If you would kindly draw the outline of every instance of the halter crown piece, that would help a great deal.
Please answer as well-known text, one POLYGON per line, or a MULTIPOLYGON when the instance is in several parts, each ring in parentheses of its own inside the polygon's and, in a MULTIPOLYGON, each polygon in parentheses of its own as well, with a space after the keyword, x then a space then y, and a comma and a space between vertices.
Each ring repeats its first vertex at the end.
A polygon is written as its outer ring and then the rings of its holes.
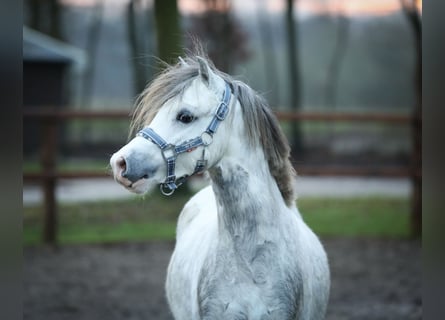
POLYGON ((139 131, 136 135, 142 137, 150 141, 158 146, 166 163, 167 171, 167 176, 164 182, 160 183, 160 189, 163 194, 168 196, 173 194, 176 189, 185 182, 188 177, 203 171, 207 164, 207 160, 205 158, 205 147, 211 144, 213 140, 213 137, 220 123, 225 119, 229 109, 229 104, 231 97, 231 90, 229 84, 225 81, 225 90, 223 94, 223 98, 216 110, 215 114, 212 119, 206 130, 199 136, 184 142, 178 145, 169 144, 152 129, 148 126, 139 131), (194 171, 191 175, 187 175, 177 178, 175 174, 176 159, 179 154, 186 152, 190 152, 200 146, 204 146, 201 159, 197 161, 194 171))

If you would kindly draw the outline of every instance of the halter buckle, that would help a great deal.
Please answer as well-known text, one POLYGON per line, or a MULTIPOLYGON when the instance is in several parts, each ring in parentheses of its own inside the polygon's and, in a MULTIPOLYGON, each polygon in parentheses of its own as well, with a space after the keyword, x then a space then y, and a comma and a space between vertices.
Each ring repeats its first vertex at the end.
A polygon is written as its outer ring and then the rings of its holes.
POLYGON ((175 146, 171 144, 169 144, 163 149, 162 150, 162 155, 165 161, 169 160, 170 159, 176 159, 177 155, 177 153, 175 149, 175 146))
POLYGON ((225 118, 228 110, 228 106, 226 102, 222 100, 216 111, 215 116, 219 121, 223 121, 225 118))

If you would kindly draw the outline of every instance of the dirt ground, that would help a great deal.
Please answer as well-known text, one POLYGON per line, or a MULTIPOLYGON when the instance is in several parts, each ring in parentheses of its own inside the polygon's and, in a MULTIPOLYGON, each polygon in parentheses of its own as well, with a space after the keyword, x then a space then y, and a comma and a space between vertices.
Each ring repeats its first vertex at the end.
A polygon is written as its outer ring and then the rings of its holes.
MULTIPOLYGON (((168 262, 174 246, 172 242, 150 242, 125 244, 76 246, 66 246, 56 249, 42 247, 24 248, 24 319, 33 320, 92 320, 153 319, 162 320, 173 319, 169 312, 164 293, 164 283, 168 262)), ((332 280, 330 301, 326 319, 377 319, 422 319, 421 280, 421 242, 404 240, 321 238, 329 256, 332 280)))

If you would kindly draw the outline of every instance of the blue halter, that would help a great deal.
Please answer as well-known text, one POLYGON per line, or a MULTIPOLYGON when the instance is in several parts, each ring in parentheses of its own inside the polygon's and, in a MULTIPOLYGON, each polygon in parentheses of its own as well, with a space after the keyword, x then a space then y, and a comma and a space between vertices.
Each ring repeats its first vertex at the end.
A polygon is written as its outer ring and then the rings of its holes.
MULTIPOLYGON (((147 126, 138 132, 137 135, 146 139, 157 145, 161 151, 167 167, 167 176, 164 182, 160 184, 160 190, 165 195, 172 195, 176 189, 185 182, 189 175, 185 175, 177 179, 175 173, 176 159, 179 154, 192 151, 196 148, 200 146, 206 147, 212 143, 214 135, 220 123, 225 119, 229 109, 229 104, 231 96, 231 90, 229 84, 225 81, 225 90, 223 94, 223 98, 216 110, 215 114, 207 128, 201 135, 192 139, 186 141, 178 145, 169 144, 151 128, 147 126)), ((205 168, 207 164, 207 160, 205 158, 205 147, 202 153, 202 157, 197 162, 194 171, 191 175, 192 175, 202 172, 205 168)))

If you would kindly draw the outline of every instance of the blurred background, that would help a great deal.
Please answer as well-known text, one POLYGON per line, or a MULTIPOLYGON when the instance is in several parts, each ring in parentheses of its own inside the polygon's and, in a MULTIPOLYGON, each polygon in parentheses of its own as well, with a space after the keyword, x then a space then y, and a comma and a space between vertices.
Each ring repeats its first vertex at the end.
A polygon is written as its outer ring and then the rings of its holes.
MULTIPOLYGON (((25 0, 24 5, 24 104, 31 107, 48 106, 71 110, 122 110, 131 112, 136 97, 159 70, 158 58, 168 62, 176 62, 177 57, 191 47, 191 37, 199 38, 218 68, 244 81, 265 96, 273 110, 339 112, 345 111, 364 112, 372 111, 410 114, 416 102, 415 72, 416 68, 416 35, 410 15, 413 10, 421 10, 421 1, 383 0, 321 0, 277 1, 182 0, 174 1, 128 0, 25 0)), ((381 123, 303 123, 283 124, 293 145, 295 163, 315 163, 327 161, 370 164, 378 161, 388 164, 408 164, 411 149, 409 126, 385 125, 381 123)), ((104 159, 104 154, 110 152, 125 141, 128 124, 124 122, 115 123, 108 121, 85 122, 73 121, 63 125, 63 133, 59 138, 61 145, 60 157, 93 158, 104 159)), ((24 152, 27 160, 36 157, 38 132, 25 118, 24 152)))
POLYGON ((306 222, 321 238, 330 258, 333 283, 327 319, 421 319, 422 305, 420 290, 420 251, 422 187, 421 160, 421 43, 422 1, 415 0, 69 0, 23 0, 23 201, 24 285, 24 319, 171 319, 163 293, 165 272, 174 243, 177 216, 185 202, 207 182, 199 176, 192 179, 168 199, 156 191, 143 197, 132 195, 112 180, 108 166, 110 156, 127 142, 131 114, 137 96, 162 68, 159 59, 173 64, 192 47, 193 39, 198 39, 219 69, 245 82, 265 97, 276 114, 292 146, 292 161, 297 172, 298 206, 306 222))
MULTIPOLYGON (((110 156, 127 142, 130 118, 137 96, 162 69, 161 60, 172 64, 192 49, 194 39, 199 40, 218 68, 245 82, 265 97, 276 114, 292 146, 292 161, 298 174, 297 189, 299 197, 368 198, 362 205, 369 208, 366 201, 375 196, 396 197, 404 214, 389 215, 398 221, 395 225, 383 222, 373 231, 359 229, 352 233, 391 234, 421 235, 421 31, 422 1, 406 0, 257 0, 236 1, 222 0, 25 0, 23 14, 24 192, 24 205, 32 214, 25 216, 25 241, 55 243, 64 219, 59 206, 66 202, 104 201, 135 197, 112 181, 108 165, 110 156)), ((183 187, 185 199, 208 182, 197 176, 183 187)), ((171 237, 177 212, 169 219, 171 237)), ((354 215, 364 226, 363 217, 354 215)), ((154 193, 149 199, 160 201, 154 193)), ((385 200, 373 203, 385 205, 385 200)), ((371 221, 379 224, 373 215, 371 221)))
MULTIPOLYGON (((112 181, 108 166, 109 157, 127 141, 130 116, 137 97, 148 83, 163 69, 160 60, 175 64, 179 57, 192 49, 194 39, 199 40, 218 68, 247 83, 266 98, 278 117, 292 147, 292 161, 299 176, 297 184, 299 195, 317 197, 397 196, 406 208, 404 214, 398 216, 406 234, 420 235, 421 229, 421 33, 422 1, 406 0, 284 0, 280 1, 260 0, 233 1, 225 0, 25 0, 24 5, 23 47, 24 159, 24 204, 35 209, 43 227, 26 234, 32 242, 43 237, 37 233, 40 229, 46 242, 55 242, 58 225, 58 205, 70 201, 128 198, 133 196, 112 181)), ((207 183, 199 176, 181 189, 193 193, 207 183)))

